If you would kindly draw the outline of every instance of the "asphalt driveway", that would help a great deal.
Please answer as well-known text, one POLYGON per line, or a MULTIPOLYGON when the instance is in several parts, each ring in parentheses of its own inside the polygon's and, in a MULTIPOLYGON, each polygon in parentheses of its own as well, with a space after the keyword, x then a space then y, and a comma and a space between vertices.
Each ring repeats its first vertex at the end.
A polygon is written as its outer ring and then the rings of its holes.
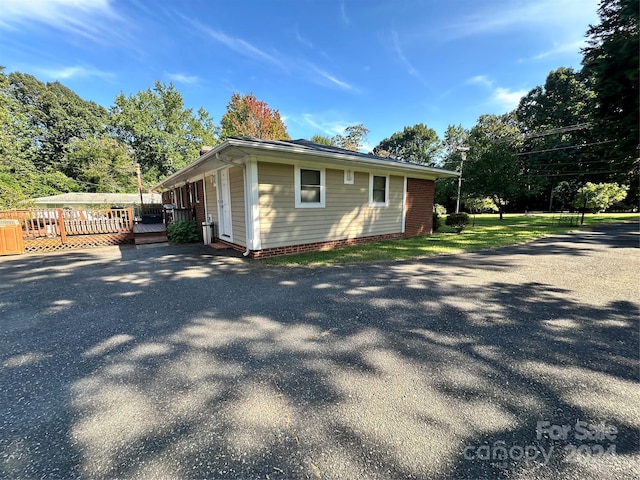
POLYGON ((639 308, 638 272, 640 268, 638 224, 627 224, 575 235, 552 237, 521 246, 412 261, 315 268, 268 267, 245 259, 221 257, 202 246, 145 249, 109 248, 62 254, 0 258, 0 478, 194 478, 291 479, 505 478, 528 479, 584 478, 615 479, 640 477, 639 308))

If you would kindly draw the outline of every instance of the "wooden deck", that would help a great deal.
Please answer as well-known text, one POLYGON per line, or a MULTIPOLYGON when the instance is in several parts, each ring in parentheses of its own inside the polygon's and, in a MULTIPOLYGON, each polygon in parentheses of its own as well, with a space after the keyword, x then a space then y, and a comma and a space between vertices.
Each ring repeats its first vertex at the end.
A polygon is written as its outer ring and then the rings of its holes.
POLYGON ((151 224, 142 224, 141 223, 133 225, 133 234, 142 234, 157 233, 166 232, 166 227, 163 223, 151 224))

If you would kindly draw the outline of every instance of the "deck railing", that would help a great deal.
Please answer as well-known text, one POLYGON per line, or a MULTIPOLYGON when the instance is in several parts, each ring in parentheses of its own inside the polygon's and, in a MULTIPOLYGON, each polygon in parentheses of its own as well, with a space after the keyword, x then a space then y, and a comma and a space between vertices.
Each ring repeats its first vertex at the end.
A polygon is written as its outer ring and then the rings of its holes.
POLYGON ((63 244, 67 235, 83 235, 113 233, 129 233, 133 231, 134 218, 131 208, 110 208, 101 210, 59 209, 32 209, 0 211, 0 218, 17 219, 21 224, 24 238, 53 237, 61 237, 63 244))
POLYGON ((164 211, 164 223, 167 225, 179 221, 193 221, 195 218, 193 209, 170 208, 166 208, 164 211))

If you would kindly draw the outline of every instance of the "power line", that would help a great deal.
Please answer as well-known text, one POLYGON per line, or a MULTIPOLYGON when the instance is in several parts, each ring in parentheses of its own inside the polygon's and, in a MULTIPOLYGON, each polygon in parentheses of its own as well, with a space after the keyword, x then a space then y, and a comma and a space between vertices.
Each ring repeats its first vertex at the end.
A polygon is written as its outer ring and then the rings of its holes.
POLYGON ((555 174, 551 173, 539 174, 524 174, 528 177, 546 177, 569 176, 580 176, 585 175, 608 174, 614 173, 619 174, 623 174, 624 172, 613 170, 608 171, 603 171, 589 172, 591 171, 583 172, 579 172, 559 173, 555 174))
POLYGON ((574 145, 543 150, 539 150, 527 152, 517 153, 518 156, 535 154, 536 153, 543 153, 548 152, 568 149, 575 148, 580 148, 588 146, 598 145, 615 142, 613 140, 609 140, 607 141, 595 142, 586 144, 578 145, 574 145))
POLYGON ((584 129, 591 128, 592 124, 587 122, 587 123, 576 124, 564 127, 560 127, 547 130, 539 132, 535 132, 531 134, 525 134, 524 139, 536 138, 540 137, 559 133, 563 133, 573 131, 584 129))

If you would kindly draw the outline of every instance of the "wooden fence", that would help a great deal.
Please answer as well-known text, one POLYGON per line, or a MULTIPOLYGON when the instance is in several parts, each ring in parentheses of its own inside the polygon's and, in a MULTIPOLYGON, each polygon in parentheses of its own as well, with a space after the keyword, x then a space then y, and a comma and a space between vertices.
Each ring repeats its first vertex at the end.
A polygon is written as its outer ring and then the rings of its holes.
POLYGON ((59 209, 33 209, 0 211, 0 219, 14 219, 20 222, 26 251, 48 251, 82 247, 111 245, 125 243, 130 243, 133 239, 133 233, 134 216, 131 208, 108 208, 99 210, 59 209))

